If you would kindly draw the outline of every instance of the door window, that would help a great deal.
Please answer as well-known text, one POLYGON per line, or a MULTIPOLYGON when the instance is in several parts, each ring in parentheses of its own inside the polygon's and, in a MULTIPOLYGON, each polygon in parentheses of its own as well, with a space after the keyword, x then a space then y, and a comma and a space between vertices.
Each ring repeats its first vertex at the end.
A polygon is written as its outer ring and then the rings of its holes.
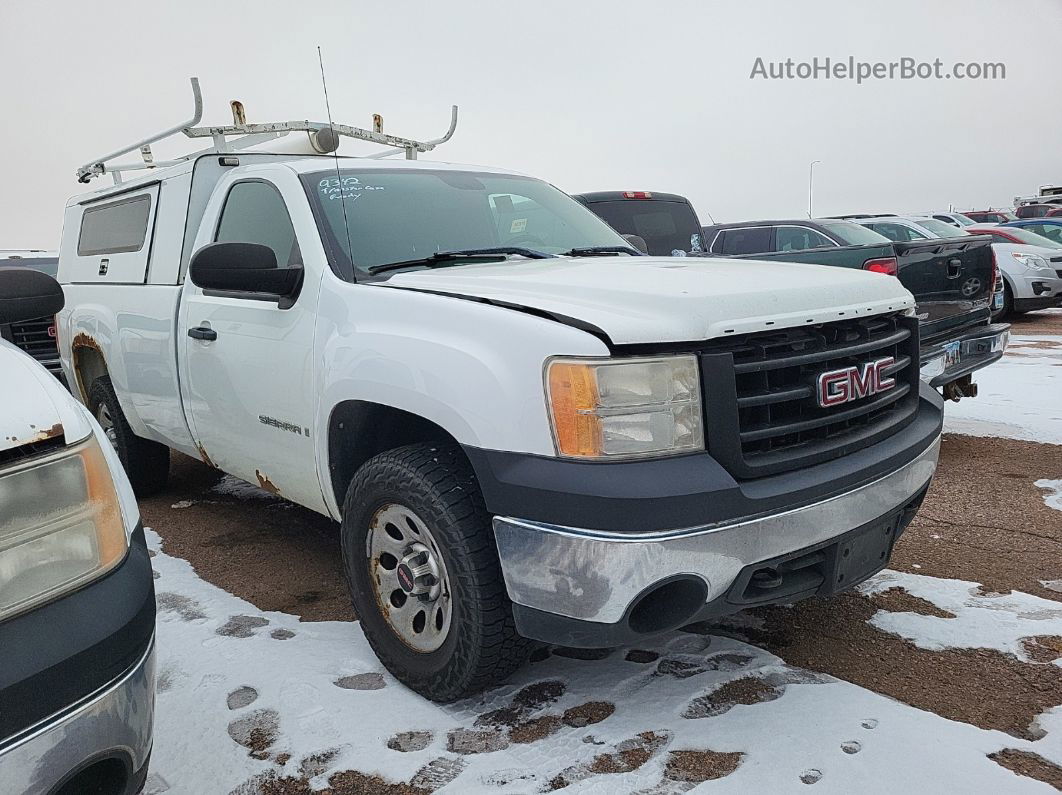
POLYGON ((867 225, 874 231, 882 235, 895 242, 907 242, 927 239, 927 236, 910 227, 896 223, 873 223, 867 225))
POLYGON ((763 253, 771 250, 770 240, 772 227, 753 227, 751 228, 739 228, 723 230, 713 248, 723 255, 739 255, 763 253))
POLYGON ((835 246, 835 243, 824 235, 810 228, 793 226, 781 226, 776 229, 776 241, 774 250, 779 252, 794 251, 831 246, 835 246))
POLYGON ((1041 225, 1028 225, 1025 228, 1050 239, 1057 242, 1062 242, 1062 226, 1054 224, 1045 224, 1041 225))
POLYGON ((225 201, 214 242, 235 242, 256 243, 268 246, 275 252, 278 268, 301 266, 301 257, 294 229, 282 197, 276 188, 267 183, 259 181, 237 182, 230 190, 225 201))

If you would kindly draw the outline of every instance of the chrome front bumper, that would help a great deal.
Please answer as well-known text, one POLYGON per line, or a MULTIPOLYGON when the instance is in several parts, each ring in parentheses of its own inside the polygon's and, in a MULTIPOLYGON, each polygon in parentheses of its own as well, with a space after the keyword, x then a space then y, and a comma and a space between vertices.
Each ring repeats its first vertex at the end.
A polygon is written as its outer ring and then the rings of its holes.
POLYGON ((31 727, 0 745, 0 793, 47 794, 74 773, 84 769, 86 764, 115 756, 126 765, 130 780, 147 763, 152 747, 155 694, 155 648, 153 640, 141 659, 123 675, 81 701, 31 727))
POLYGON ((691 575, 704 581, 707 587, 706 603, 726 593, 744 567, 827 541, 886 515, 909 502, 927 486, 936 469, 940 443, 939 436, 922 454, 901 468, 877 480, 828 499, 788 511, 735 522, 648 533, 617 533, 560 526, 496 516, 493 521, 501 565, 509 597, 515 604, 572 619, 609 624, 621 621, 636 598, 654 585, 674 577, 691 575))

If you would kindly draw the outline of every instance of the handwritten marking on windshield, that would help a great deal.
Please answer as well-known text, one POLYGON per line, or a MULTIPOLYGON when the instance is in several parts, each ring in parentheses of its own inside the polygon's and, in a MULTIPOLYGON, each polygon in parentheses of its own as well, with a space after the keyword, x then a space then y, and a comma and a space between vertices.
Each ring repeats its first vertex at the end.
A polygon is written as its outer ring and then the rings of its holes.
POLYGON ((319 181, 318 186, 319 195, 330 200, 345 199, 356 200, 365 192, 385 190, 384 186, 362 184, 358 178, 353 176, 349 176, 341 178, 324 178, 319 181))

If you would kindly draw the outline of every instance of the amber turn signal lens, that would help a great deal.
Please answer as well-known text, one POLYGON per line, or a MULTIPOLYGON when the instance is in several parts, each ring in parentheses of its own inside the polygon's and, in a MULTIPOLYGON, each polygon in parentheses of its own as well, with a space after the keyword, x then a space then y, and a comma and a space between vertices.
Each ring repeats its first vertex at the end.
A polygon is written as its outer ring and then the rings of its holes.
POLYGON ((85 447, 80 454, 85 471, 88 495, 88 504, 92 507, 98 546, 99 568, 105 570, 118 563, 125 555, 128 545, 123 522, 114 484, 102 451, 96 443, 85 447))
POLYGON ((594 371, 590 365, 570 362, 554 362, 548 373, 550 403, 558 451, 562 455, 586 457, 601 455, 603 447, 600 418, 593 413, 599 402, 599 398, 594 371))

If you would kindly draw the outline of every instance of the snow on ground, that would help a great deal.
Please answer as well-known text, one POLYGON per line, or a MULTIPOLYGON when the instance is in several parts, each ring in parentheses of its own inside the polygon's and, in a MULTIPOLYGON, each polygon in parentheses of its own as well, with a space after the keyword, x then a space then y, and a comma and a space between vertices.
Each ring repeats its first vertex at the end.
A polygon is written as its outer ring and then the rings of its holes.
MULTIPOLYGON (((941 617, 911 612, 878 611, 869 621, 876 628, 902 637, 922 648, 937 650, 948 648, 989 648, 1013 655, 1025 661, 1032 661, 1021 642, 1025 638, 1047 635, 1062 636, 1062 603, 1015 591, 1008 594, 982 594, 978 583, 885 570, 859 586, 859 590, 868 595, 880 593, 897 586, 949 613, 955 617, 941 617)), ((1062 761, 1062 746, 1057 757, 1062 761)), ((1062 658, 1054 663, 1062 666, 1062 658)))
POLYGON ((1062 479, 1054 480, 1044 479, 1040 479, 1033 484, 1039 488, 1047 490, 1052 493, 1044 494, 1044 501, 1047 506, 1056 510, 1062 511, 1062 479))
POLYGON ((979 436, 995 436, 1062 445, 1062 336, 1013 336, 1003 359, 976 373, 974 379, 979 389, 978 397, 946 404, 944 429, 948 432, 979 436))
MULTIPOLYGON (((301 766, 320 787, 333 772, 347 769, 440 788, 443 793, 541 793, 557 774, 572 782, 566 792, 685 792, 695 785, 664 778, 670 751, 707 749, 745 754, 735 773, 699 786, 703 792, 800 792, 811 782, 815 793, 951 791, 969 793, 1051 792, 1046 784, 1014 775, 985 756, 1006 747, 1025 749, 1062 762, 1062 712, 1051 710, 1038 719, 1045 736, 1035 743, 941 718, 831 677, 791 667, 766 651, 730 639, 674 632, 631 654, 621 649, 600 660, 579 660, 553 656, 525 667, 507 684, 479 698, 443 707, 409 692, 382 670, 355 622, 300 622, 296 616, 263 611, 199 578, 188 562, 164 554, 159 537, 149 530, 158 598, 158 690, 155 747, 147 794, 255 792, 254 777, 275 769, 296 777, 301 766), (507 730, 491 730, 489 712, 516 705, 522 721, 535 721, 541 739, 520 743, 507 730), (637 769, 607 773, 593 759, 632 749, 649 759, 637 769), (740 680, 753 687, 755 704, 734 703, 719 687, 740 680), (242 743, 259 750, 268 760, 254 758, 242 743)), ((914 579, 894 580, 956 609, 958 616, 974 613, 951 580, 935 590, 914 579)), ((1044 609, 1033 597, 1013 595, 1000 625, 1019 620, 1045 627, 1058 621, 1020 615, 1044 609)), ((1002 644, 1016 633, 966 618, 964 633, 984 633, 1002 644)))

